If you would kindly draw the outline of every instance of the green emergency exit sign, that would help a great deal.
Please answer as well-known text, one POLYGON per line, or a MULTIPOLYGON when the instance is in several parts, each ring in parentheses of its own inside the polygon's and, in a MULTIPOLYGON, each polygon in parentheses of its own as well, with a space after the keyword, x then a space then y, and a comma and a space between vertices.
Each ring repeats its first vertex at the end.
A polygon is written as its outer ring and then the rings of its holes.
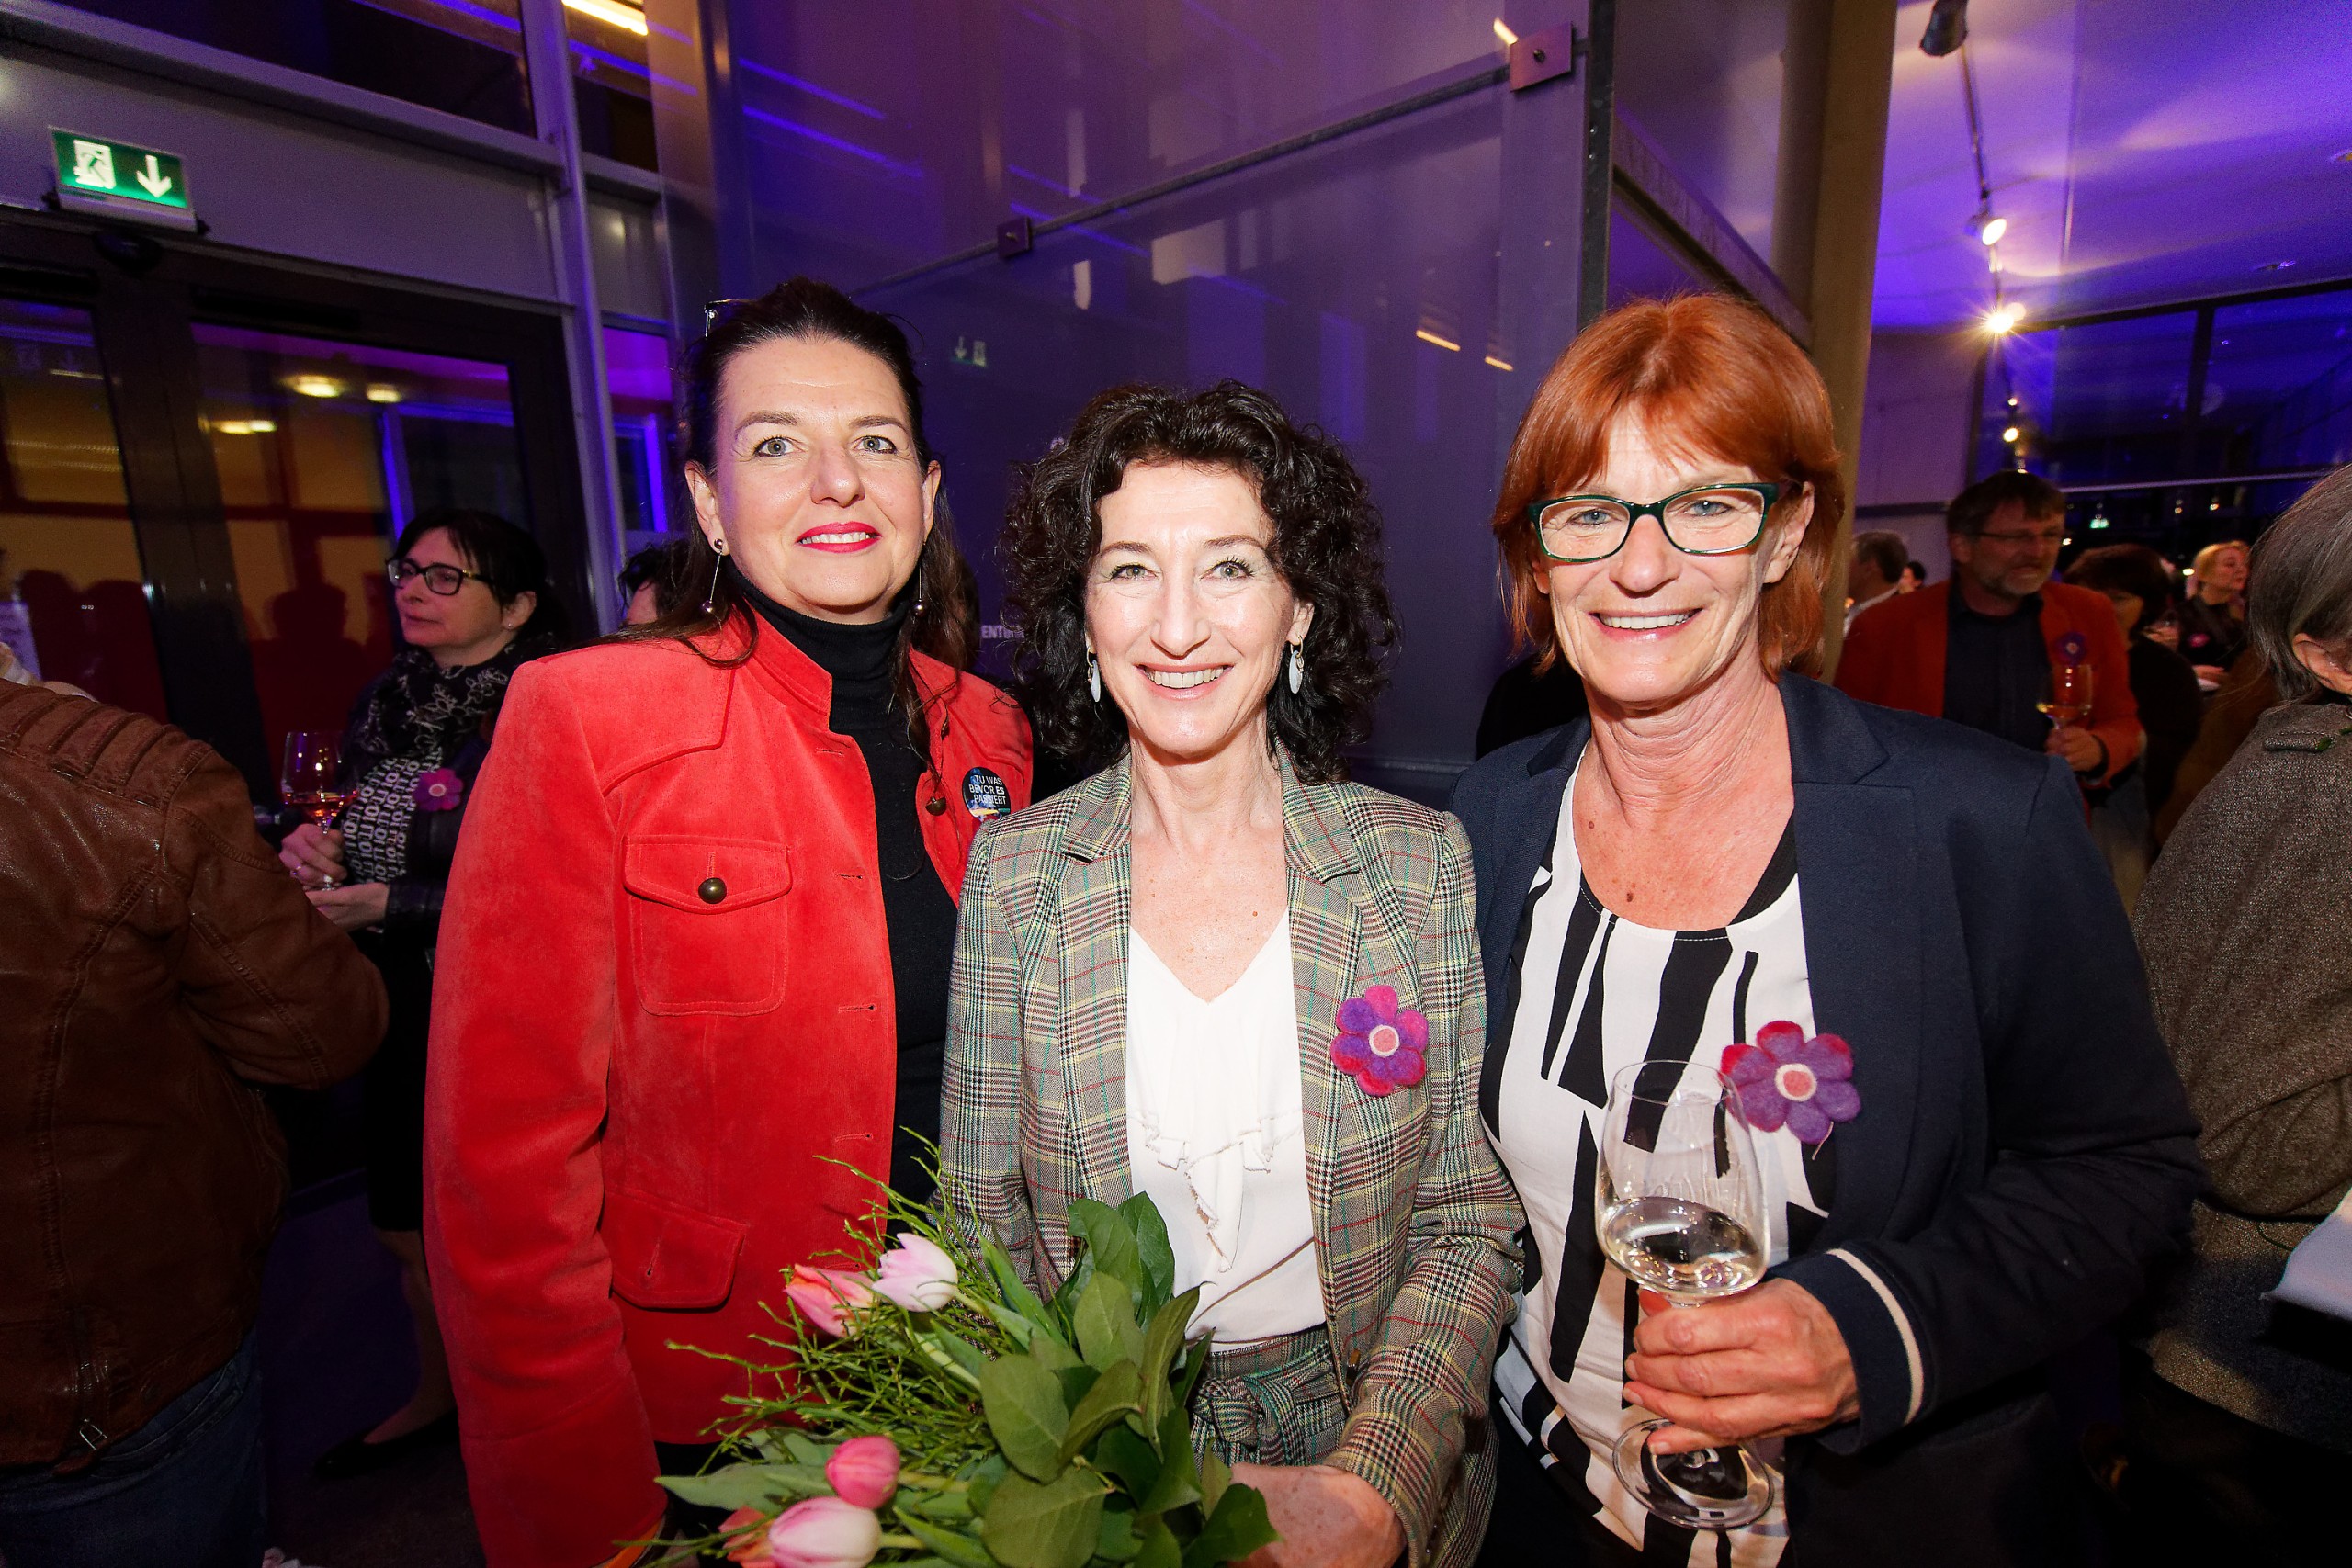
POLYGON ((194 227, 185 164, 178 155, 84 133, 51 129, 60 200, 69 206, 194 227))

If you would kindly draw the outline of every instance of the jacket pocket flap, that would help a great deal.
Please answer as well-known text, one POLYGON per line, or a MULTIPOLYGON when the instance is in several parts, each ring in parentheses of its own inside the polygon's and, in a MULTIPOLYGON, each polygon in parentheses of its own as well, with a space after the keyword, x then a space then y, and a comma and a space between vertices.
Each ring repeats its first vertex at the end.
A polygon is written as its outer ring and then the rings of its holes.
POLYGON ((642 1194, 607 1188, 601 1230, 611 1261, 613 1292, 634 1306, 660 1310, 708 1309, 722 1305, 729 1296, 748 1228, 744 1224, 705 1214, 642 1194))
POLYGON ((626 844, 623 880, 629 893, 691 913, 725 913, 773 899, 788 889, 792 881, 787 848, 776 843, 713 839, 686 835, 630 836, 626 844))

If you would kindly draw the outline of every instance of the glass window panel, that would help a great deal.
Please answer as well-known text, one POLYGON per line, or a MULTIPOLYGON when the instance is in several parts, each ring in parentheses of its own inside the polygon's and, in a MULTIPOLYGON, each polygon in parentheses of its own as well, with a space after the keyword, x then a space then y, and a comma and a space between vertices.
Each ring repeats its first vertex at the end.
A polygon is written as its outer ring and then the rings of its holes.
POLYGON ((1646 220, 1620 203, 1612 203, 1608 268, 1607 306, 1611 309, 1638 298, 1664 298, 1689 292, 1713 290, 1716 286, 1676 248, 1660 238, 1646 220))
POLYGON ((1489 0, 1428 0, 1409 6, 1342 0, 1156 0, 1114 7, 1063 0, 975 0, 950 7, 899 0, 854 6, 783 6, 732 0, 729 19, 758 241, 779 272, 808 271, 852 287, 987 241, 1005 217, 1065 212, 1373 107, 1472 61, 1502 59, 1489 0))
MULTIPOLYGON (((1488 531, 1499 408, 1518 412, 1541 373, 1496 339, 1502 94, 1475 96, 1102 221, 1042 236, 1035 252, 1008 265, 992 259, 874 293, 868 301, 908 321, 923 361, 928 421, 963 546, 981 578, 983 620, 997 619, 1003 597, 993 550, 1012 464, 1038 457, 1096 391, 1134 379, 1196 389, 1232 376, 1272 391, 1293 415, 1339 438, 1365 476, 1386 525, 1387 577, 1405 639, 1371 750, 1385 761, 1467 761, 1477 710, 1462 694, 1484 692, 1502 650, 1488 531)), ((1382 774, 1372 782, 1409 785, 1412 777, 1382 774)))
POLYGON ((154 30, 526 134, 534 131, 515 0, 232 0, 195 6, 187 0, 75 0, 75 6, 154 30))
POLYGON ((200 414, 214 457, 269 752, 275 759, 289 728, 340 728, 357 693, 390 660, 397 636, 382 568, 391 538, 415 514, 445 506, 473 507, 530 526, 504 365, 198 322, 194 329, 203 388, 200 414))
POLYGON ((2294 468, 2334 467, 2352 460, 2352 289, 2220 308, 2216 310, 2199 447, 2209 471, 2227 474, 2294 468))
POLYGON ((1783 51, 1786 40, 1786 0, 1644 0, 1617 6, 1614 86, 1618 111, 1635 121, 1695 191, 1706 198, 1760 256, 1770 257, 1779 141, 1783 51))
POLYGON ((608 399, 613 420, 622 526, 631 551, 655 541, 637 536, 664 535, 685 525, 672 488, 674 465, 669 453, 673 396, 669 340, 654 333, 608 327, 604 330, 608 399))
POLYGON ((145 596, 141 558, 129 507, 113 414, 87 311, 64 306, 0 299, 0 638, 39 676, 81 687, 104 701, 161 718, 168 718, 145 596))
POLYGON ((2187 438, 2184 421, 2196 318, 2190 310, 2012 334, 1999 344, 1988 367, 1978 471, 2007 465, 2010 452, 2002 434, 2013 424, 2019 430, 2028 465, 2063 486, 2166 479, 2182 475, 2187 438))

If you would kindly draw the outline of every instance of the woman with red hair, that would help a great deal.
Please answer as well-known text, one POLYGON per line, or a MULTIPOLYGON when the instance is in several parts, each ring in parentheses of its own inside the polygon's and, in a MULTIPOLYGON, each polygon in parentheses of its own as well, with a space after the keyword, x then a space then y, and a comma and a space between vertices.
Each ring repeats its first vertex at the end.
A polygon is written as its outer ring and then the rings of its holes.
POLYGON ((2131 1303, 2154 1259, 2178 1242, 2199 1177, 2192 1122, 2151 1020, 2143 976, 2066 767, 1943 721, 1864 705, 1811 679, 1844 497, 1826 389, 1804 355, 1762 313, 1725 298, 1631 303, 1589 327, 1546 376, 1518 432, 1495 517, 1519 629, 1543 663, 1564 659, 1586 682, 1590 718, 1495 751, 1466 773, 1453 802, 1474 846, 1490 1021, 1481 1098, 1487 1127, 1530 1216, 1530 1277, 1495 1376, 1503 1461, 1485 1561, 1639 1561, 1840 1563, 2068 1562, 2064 1450, 2036 1367, 2131 1303), (1672 1313, 1603 1258, 1594 1227, 1595 1167, 1611 1078, 1635 1063, 1698 1085, 1736 1062, 1761 1173, 1769 1273, 1754 1289, 1672 1313), (1654 1416, 1668 1422, 1629 1457, 1684 1480, 1687 1525, 1650 1514, 1617 1476, 1619 1437, 1654 1416), (1663 1456, 1713 1449, 1729 1495, 1766 1486, 1762 1516, 1701 1544, 1712 1480, 1663 1456))

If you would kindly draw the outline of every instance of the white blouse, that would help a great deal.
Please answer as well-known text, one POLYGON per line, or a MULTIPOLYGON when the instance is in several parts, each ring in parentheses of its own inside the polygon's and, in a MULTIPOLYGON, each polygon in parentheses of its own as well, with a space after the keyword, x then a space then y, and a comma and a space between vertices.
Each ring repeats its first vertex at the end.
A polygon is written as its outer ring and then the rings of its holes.
POLYGON ((1203 1000, 1186 988, 1132 927, 1129 933, 1125 1078, 1131 1185, 1152 1199, 1169 1226, 1178 1292, 1201 1284, 1201 1304, 1192 1325, 1229 1344, 1298 1332, 1325 1322, 1306 1178, 1300 1059, 1287 914, 1238 981, 1214 999, 1203 1000))

